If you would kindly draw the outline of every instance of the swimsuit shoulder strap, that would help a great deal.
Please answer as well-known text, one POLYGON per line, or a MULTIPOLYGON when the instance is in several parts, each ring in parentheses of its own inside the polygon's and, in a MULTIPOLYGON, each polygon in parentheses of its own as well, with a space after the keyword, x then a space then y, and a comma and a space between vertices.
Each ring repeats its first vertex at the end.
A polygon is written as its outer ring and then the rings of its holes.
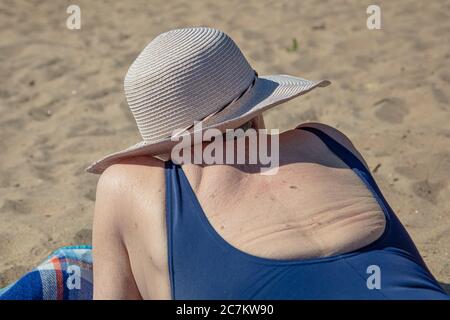
POLYGON ((356 169, 366 174, 368 179, 370 183, 375 183, 369 171, 363 162, 356 156, 350 150, 330 136, 323 131, 315 127, 302 126, 295 129, 307 131, 317 136, 337 157, 338 157, 350 168, 353 170, 356 169))

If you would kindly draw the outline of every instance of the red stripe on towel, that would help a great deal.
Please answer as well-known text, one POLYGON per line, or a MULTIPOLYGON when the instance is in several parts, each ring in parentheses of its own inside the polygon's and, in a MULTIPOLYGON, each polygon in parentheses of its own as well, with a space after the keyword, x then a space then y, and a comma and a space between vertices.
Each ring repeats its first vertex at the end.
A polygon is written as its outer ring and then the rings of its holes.
POLYGON ((56 299, 59 300, 63 300, 64 296, 64 286, 63 282, 64 282, 62 270, 60 261, 58 257, 54 257, 50 260, 52 264, 53 264, 56 276, 57 290, 57 294, 56 299))

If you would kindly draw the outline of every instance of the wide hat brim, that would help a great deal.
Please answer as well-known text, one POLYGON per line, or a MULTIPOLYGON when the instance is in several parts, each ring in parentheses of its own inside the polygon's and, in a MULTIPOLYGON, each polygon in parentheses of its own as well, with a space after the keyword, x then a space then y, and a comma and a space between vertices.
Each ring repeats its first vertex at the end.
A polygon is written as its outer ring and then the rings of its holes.
MULTIPOLYGON (((241 98, 230 106, 225 108, 202 122, 202 131, 209 129, 215 128, 221 131, 237 128, 260 113, 289 100, 304 94, 312 90, 317 87, 324 87, 330 84, 329 80, 312 81, 297 77, 286 75, 272 75, 268 76, 261 76, 257 78, 253 88, 241 98)), ((110 166, 130 157, 149 155, 157 155, 165 153, 180 141, 172 141, 171 136, 157 141, 142 141, 124 150, 107 155, 89 166, 86 171, 90 173, 100 174, 110 166)), ((184 134, 193 135, 199 132, 193 130, 184 134)))

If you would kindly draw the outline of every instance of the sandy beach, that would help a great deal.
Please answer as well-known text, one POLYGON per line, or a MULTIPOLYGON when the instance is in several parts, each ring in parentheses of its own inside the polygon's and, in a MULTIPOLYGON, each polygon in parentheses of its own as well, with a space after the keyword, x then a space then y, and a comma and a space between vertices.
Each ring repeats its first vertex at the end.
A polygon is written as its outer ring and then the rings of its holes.
POLYGON ((91 243, 91 227, 98 176, 85 173, 84 168, 102 156, 138 142, 140 138, 123 94, 123 79, 130 64, 147 43, 157 35, 171 29, 188 26, 208 26, 221 29, 232 37, 259 74, 290 74, 312 79, 330 79, 333 85, 294 100, 265 114, 268 127, 285 130, 305 121, 322 122, 338 128, 350 138, 366 159, 382 191, 415 242, 428 266, 446 290, 450 291, 450 94, 450 1, 381 1, 382 30, 368 30, 366 25, 368 1, 221 1, 81 1, 22 1, 2 0, 0 7, 0 288, 32 268, 60 246, 91 243), (81 9, 81 30, 68 30, 66 7, 76 3, 81 9))

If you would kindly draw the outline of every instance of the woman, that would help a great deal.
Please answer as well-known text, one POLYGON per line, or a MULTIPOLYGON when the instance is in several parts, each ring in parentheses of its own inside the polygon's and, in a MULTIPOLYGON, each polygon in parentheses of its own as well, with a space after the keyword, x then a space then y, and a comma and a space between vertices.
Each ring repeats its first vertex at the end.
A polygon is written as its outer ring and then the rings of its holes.
MULTIPOLYGON (((132 147, 104 158, 88 168, 89 172, 102 173, 98 186, 94 223, 94 298, 99 299, 442 299, 448 298, 428 270, 407 233, 381 194, 363 159, 348 139, 337 130, 323 124, 309 123, 280 134, 267 135, 264 131, 263 111, 318 87, 329 85, 327 81, 314 82, 285 75, 260 77, 254 72, 232 40, 221 31, 208 28, 191 28, 170 31, 159 36, 146 47, 129 69, 125 81, 127 100, 144 141, 132 147), (174 160, 177 137, 187 137, 214 129, 221 131, 237 128, 259 130, 255 141, 243 136, 233 137, 233 153, 242 152, 237 142, 244 141, 244 151, 276 141, 280 147, 269 150, 279 156, 279 164, 275 174, 260 174, 264 167, 263 162, 251 163, 248 151, 244 163, 209 164, 205 159, 192 163, 177 164, 174 160), (196 121, 201 121, 202 129, 198 130, 193 126, 196 121)), ((212 142, 203 141, 195 146, 186 143, 181 153, 196 156, 195 151, 206 151, 212 142)), ((223 143, 215 151, 230 152, 229 144, 223 143)))

